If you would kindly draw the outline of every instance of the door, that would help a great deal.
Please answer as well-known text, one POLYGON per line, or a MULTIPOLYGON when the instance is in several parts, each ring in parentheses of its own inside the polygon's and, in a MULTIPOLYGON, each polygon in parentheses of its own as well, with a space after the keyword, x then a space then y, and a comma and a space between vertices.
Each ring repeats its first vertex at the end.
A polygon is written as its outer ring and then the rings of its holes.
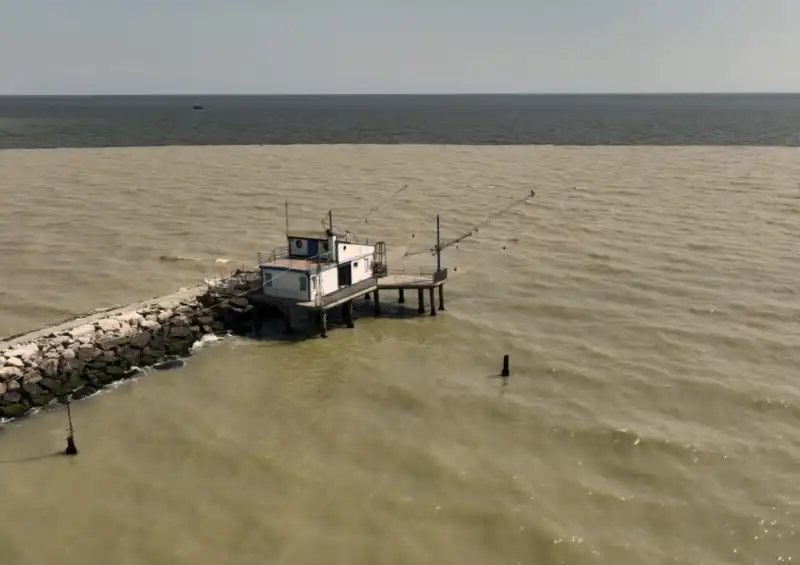
POLYGON ((348 286, 352 284, 352 275, 351 264, 347 263, 338 267, 338 284, 340 288, 344 286, 348 286))

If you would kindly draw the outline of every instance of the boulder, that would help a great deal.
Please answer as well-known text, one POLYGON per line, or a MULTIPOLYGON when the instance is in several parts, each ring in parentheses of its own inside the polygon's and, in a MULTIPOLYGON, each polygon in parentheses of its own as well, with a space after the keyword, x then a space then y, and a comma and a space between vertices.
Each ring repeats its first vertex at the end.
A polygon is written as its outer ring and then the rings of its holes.
POLYGON ((7 358, 5 365, 8 366, 22 368, 25 366, 24 362, 18 357, 14 356, 7 358))
POLYGON ((141 327, 142 328, 146 330, 155 330, 161 327, 161 324, 156 320, 146 320, 142 322, 141 327))
POLYGON ((84 324, 86 325, 79 326, 73 329, 69 332, 69 336, 74 340, 79 340, 77 339, 93 336, 95 333, 96 329, 94 324, 84 324))
POLYGON ((84 381, 80 377, 79 375, 72 375, 63 384, 62 390, 67 391, 74 391, 80 388, 84 385, 84 381))
POLYGON ((2 382, 0 382, 0 397, 1 397, 8 391, 8 387, 6 383, 2 382))
POLYGON ((74 349, 66 348, 61 355, 62 356, 62 360, 66 360, 67 361, 76 357, 76 354, 74 349))
POLYGON ((16 391, 7 391, 0 399, 0 405, 7 405, 19 403, 23 401, 22 395, 16 391))
POLYGON ((74 400, 79 400, 88 397, 97 392, 97 389, 92 386, 87 384, 79 388, 71 395, 74 400))
POLYGON ((107 360, 104 358, 99 358, 87 364, 87 370, 104 370, 109 364, 113 364, 113 362, 117 360, 116 356, 113 360, 107 360))
POLYGON ((189 305, 183 304, 174 309, 174 313, 184 315, 190 316, 195 314, 196 308, 189 305))
POLYGON ((117 319, 109 318, 105 318, 107 319, 102 319, 97 322, 97 327, 101 330, 105 332, 111 332, 118 331, 121 327, 121 322, 117 319))
POLYGON ((131 365, 137 365, 141 358, 141 351, 131 346, 126 347, 121 349, 117 352, 118 357, 124 361, 131 365))
POLYGON ((83 346, 77 350, 76 355, 78 359, 84 362, 89 362, 95 359, 101 355, 102 351, 92 346, 83 346))
POLYGON ((21 368, 10 366, 12 367, 8 367, 0 368, 0 381, 5 382, 13 379, 17 379, 22 376, 23 372, 21 368))
POLYGON ((135 311, 131 311, 133 312, 129 312, 117 315, 116 319, 123 323, 123 325, 137 326, 144 318, 141 314, 135 311))
POLYGON ((29 382, 24 384, 23 385, 20 390, 21 394, 26 397, 32 399, 40 396, 47 393, 40 387, 38 383, 29 382))
POLYGON ((250 305, 249 301, 243 297, 237 297, 229 299, 229 304, 235 307, 241 308, 243 309, 250 305))
POLYGON ((7 361, 6 357, 2 356, 0 356, 0 368, 6 365, 6 361, 7 361))
POLYGON ((39 347, 37 343, 31 343, 24 345, 8 351, 4 356, 9 358, 17 357, 24 361, 39 352, 39 347))
POLYGON ((48 404, 53 400, 54 396, 53 394, 46 392, 31 398, 31 403, 33 406, 40 407, 46 406, 48 404))
POLYGON ((138 332, 138 325, 133 325, 123 324, 118 332, 115 332, 121 337, 126 337, 134 335, 138 332))
POLYGON ((36 369, 32 369, 23 374, 22 381, 23 385, 28 384, 35 384, 41 381, 43 377, 40 372, 36 369))
POLYGON ((120 380, 125 377, 127 371, 119 366, 111 366, 106 368, 105 374, 113 380, 120 380))
POLYGON ((120 347, 128 344, 130 340, 125 337, 118 337, 118 338, 106 340, 98 344, 102 350, 109 350, 116 349, 120 347))
POLYGON ((22 404, 16 403, 18 404, 13 404, 3 407, 2 412, 2 416, 5 418, 18 418, 24 416, 27 411, 27 407, 22 404))
POLYGON ((153 369, 159 371, 177 368, 184 366, 184 361, 180 359, 171 359, 154 365, 153 369))
POLYGON ((59 362, 58 358, 54 357, 50 357, 42 362, 39 367, 39 369, 44 376, 50 378, 54 378, 58 375, 59 371, 59 362))
POLYGON ((61 366, 61 370, 66 373, 75 372, 82 372, 87 364, 76 357, 71 359, 62 359, 61 366))
POLYGON ((170 339, 183 339, 192 336, 192 331, 190 327, 184 326, 173 327, 170 331, 170 339))
POLYGON ((21 384, 18 380, 14 380, 12 381, 8 381, 5 383, 9 392, 18 390, 21 388, 21 384))
POLYGON ((190 319, 185 316, 181 315, 175 317, 170 320, 170 325, 173 327, 181 327, 190 325, 190 319))
POLYGON ((166 337, 162 334, 156 334, 150 339, 148 347, 155 349, 166 349, 168 341, 166 337))
POLYGON ((170 320, 170 319, 174 317, 175 314, 170 310, 166 310, 161 312, 157 315, 156 319, 159 323, 163 324, 170 320))
POLYGON ((166 349, 159 349, 148 347, 143 350, 141 356, 141 363, 145 365, 150 365, 162 359, 166 356, 166 349))
POLYGON ((168 354, 173 355, 182 356, 186 356, 190 354, 193 343, 192 338, 187 340, 177 340, 173 341, 168 345, 167 350, 168 354))
POLYGON ((148 346, 149 343, 153 336, 152 332, 148 331, 145 331, 134 337, 130 341, 130 346, 139 349, 143 349, 148 346))
POLYGON ((202 316, 197 316, 195 319, 197 324, 201 325, 202 326, 210 326, 214 323, 214 319, 212 316, 206 315, 200 315, 202 316))
POLYGON ((104 371, 91 370, 86 373, 84 380, 93 387, 97 389, 101 388, 105 385, 113 381, 104 371))
POLYGON ((44 389, 53 394, 57 394, 61 390, 62 386, 61 383, 56 380, 49 378, 42 378, 38 384, 44 389))

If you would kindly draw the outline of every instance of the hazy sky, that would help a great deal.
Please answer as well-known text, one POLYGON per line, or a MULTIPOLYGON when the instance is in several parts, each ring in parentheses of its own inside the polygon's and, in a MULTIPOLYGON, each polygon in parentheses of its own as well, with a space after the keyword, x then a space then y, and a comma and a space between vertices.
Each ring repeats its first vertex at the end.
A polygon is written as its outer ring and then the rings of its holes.
POLYGON ((326 93, 519 92, 645 92, 800 91, 800 0, 205 0, 0 0, 0 93, 43 94, 74 93, 326 93))

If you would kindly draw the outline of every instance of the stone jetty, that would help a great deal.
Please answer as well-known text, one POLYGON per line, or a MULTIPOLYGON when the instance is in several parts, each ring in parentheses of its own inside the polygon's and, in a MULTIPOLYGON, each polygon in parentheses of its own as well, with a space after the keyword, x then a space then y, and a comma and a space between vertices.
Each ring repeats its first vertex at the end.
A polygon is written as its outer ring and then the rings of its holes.
POLYGON ((258 287, 258 273, 238 271, 228 278, 208 281, 204 285, 179 291, 170 295, 119 308, 110 309, 76 317, 66 322, 0 341, 0 418, 18 418, 37 408, 68 397, 75 399, 84 398, 117 381, 135 376, 148 367, 170 367, 179 364, 176 360, 190 355, 192 346, 205 335, 244 334, 249 332, 255 323, 278 312, 264 310, 264 305, 251 304, 249 297, 258 287))

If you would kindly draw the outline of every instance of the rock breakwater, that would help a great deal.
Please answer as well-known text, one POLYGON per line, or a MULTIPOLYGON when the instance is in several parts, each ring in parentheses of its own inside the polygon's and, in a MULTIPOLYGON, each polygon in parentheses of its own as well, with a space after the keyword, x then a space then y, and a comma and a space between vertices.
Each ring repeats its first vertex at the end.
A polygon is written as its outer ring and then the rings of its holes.
POLYGON ((65 397, 76 399, 87 397, 117 381, 137 376, 148 367, 168 368, 179 364, 176 360, 190 355, 193 345, 207 335, 247 334, 255 323, 274 313, 251 303, 248 294, 254 292, 250 276, 229 280, 179 292, 169 296, 110 311, 82 317, 60 325, 42 329, 0 343, 0 418, 17 418, 65 397))

